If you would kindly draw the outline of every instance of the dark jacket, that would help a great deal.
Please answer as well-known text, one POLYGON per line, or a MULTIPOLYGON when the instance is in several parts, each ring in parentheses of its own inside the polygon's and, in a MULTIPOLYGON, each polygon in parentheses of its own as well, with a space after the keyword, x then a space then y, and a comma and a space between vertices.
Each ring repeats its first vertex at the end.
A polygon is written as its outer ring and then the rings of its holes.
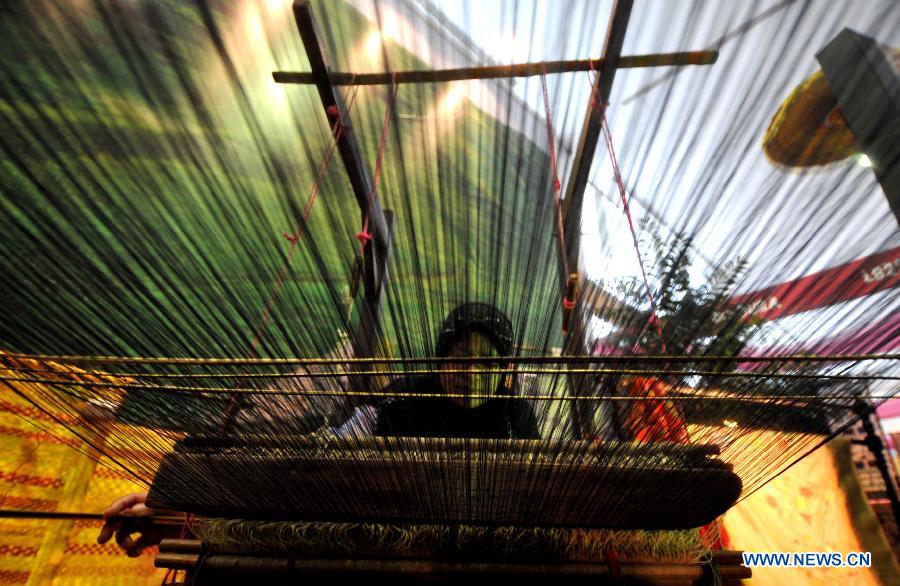
MULTIPOLYGON (((509 389, 498 388, 494 398, 475 408, 461 406, 449 398, 416 397, 415 394, 442 394, 449 391, 442 388, 438 375, 405 376, 391 384, 384 390, 411 396, 389 399, 379 404, 375 431, 376 435, 403 436, 502 438, 539 438, 537 424, 531 405, 524 400, 508 398, 515 395, 516 385, 509 389)), ((476 331, 488 336, 500 356, 510 356, 513 350, 513 330, 509 318, 499 309, 485 303, 466 303, 455 308, 444 321, 438 333, 435 354, 439 357, 447 356, 454 343, 469 331, 476 331)))
MULTIPOLYGON (((387 399, 378 406, 375 434, 389 436, 459 437, 514 439, 539 439, 539 435, 535 416, 531 407, 526 401, 506 398, 490 399, 479 407, 469 408, 459 405, 449 398, 432 398, 411 396, 387 399)), ((442 389, 438 377, 431 375, 414 377, 403 377, 384 390, 400 393, 441 393, 442 389)))

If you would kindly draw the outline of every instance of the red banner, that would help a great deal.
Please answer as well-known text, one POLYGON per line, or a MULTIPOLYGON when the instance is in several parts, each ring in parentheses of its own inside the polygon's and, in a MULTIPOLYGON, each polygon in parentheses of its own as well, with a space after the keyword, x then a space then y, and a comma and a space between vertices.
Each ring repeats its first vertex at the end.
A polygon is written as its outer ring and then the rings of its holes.
POLYGON ((851 300, 877 292, 900 286, 900 246, 813 274, 763 289, 733 297, 730 303, 748 306, 747 313, 766 320, 772 320, 789 315, 820 308, 851 300))

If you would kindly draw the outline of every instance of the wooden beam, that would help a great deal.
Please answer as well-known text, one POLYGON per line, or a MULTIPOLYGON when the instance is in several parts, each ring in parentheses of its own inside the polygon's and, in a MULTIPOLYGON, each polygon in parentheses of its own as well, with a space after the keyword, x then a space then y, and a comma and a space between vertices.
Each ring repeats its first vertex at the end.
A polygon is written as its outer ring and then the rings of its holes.
MULTIPOLYGON (((617 69, 621 62, 621 52, 634 0, 616 0, 612 8, 603 49, 603 65, 593 84, 591 96, 563 201, 564 230, 564 250, 560 250, 560 287, 564 297, 570 274, 578 274, 584 280, 579 262, 582 206, 584 194, 601 132, 606 106, 610 96, 617 69)), ((581 316, 581 295, 577 295, 570 326, 567 334, 564 351, 568 355, 582 355, 586 353, 585 338, 581 316)), ((589 436, 593 429, 591 413, 585 411, 585 407, 576 400, 571 402, 570 409, 571 422, 575 436, 581 438, 589 436)), ((581 396, 593 383, 591 378, 580 376, 570 376, 573 397, 581 396)))
POLYGON ((890 207, 900 224, 900 75, 895 65, 891 63, 884 49, 873 39, 849 29, 844 29, 816 55, 829 85, 849 126, 863 151, 872 162, 872 168, 887 198, 890 207))
MULTIPOLYGON (((578 145, 573 161, 572 171, 566 187, 564 203, 565 220, 566 250, 570 271, 574 271, 578 263, 578 250, 580 243, 581 210, 584 195, 597 146, 602 130, 602 122, 611 92, 616 73, 621 61, 621 52, 632 7, 634 0, 617 0, 614 5, 607 31, 603 55, 604 65, 595 80, 592 90, 592 100, 588 107, 578 145)), ((563 285, 566 281, 568 276, 564 274, 563 285)))
MULTIPOLYGON (((481 79, 490 79, 538 76, 546 67, 546 73, 553 74, 576 72, 598 71, 604 68, 605 58, 594 60, 589 59, 459 68, 436 70, 419 70, 366 73, 330 72, 331 85, 390 85, 394 83, 429 83, 481 79)), ((618 68, 642 68, 668 66, 709 65, 717 61, 718 51, 714 50, 685 52, 622 56, 618 64, 618 68)), ((280 71, 273 73, 274 82, 289 84, 316 84, 316 78, 312 72, 280 71)))
MULTIPOLYGON (((357 356, 375 356, 378 349, 375 344, 380 327, 383 303, 386 287, 388 271, 388 260, 391 253, 394 219, 392 210, 384 210, 386 231, 385 237, 386 249, 380 250, 371 246, 366 246, 363 263, 364 302, 360 308, 360 322, 354 340, 354 350, 357 356)), ((357 388, 365 388, 371 385, 373 381, 366 377, 352 377, 351 382, 357 388)))
POLYGON ((607 581, 612 571, 606 561, 583 562, 499 561, 488 559, 478 561, 446 559, 393 559, 321 558, 289 556, 277 551, 270 554, 202 553, 202 542, 172 544, 167 541, 160 543, 160 551, 155 560, 155 567, 189 571, 187 583, 198 585, 220 583, 225 576, 233 580, 236 576, 270 584, 273 576, 300 576, 306 574, 320 576, 324 574, 386 576, 401 578, 493 577, 510 576, 526 577, 545 576, 555 581, 588 576, 595 584, 628 583, 651 585, 701 584, 708 565, 715 566, 715 572, 720 580, 737 580, 751 578, 753 570, 742 565, 740 552, 723 556, 714 555, 709 563, 622 562, 618 564, 618 578, 607 581))
POLYGON ((337 137, 337 147, 349 178, 354 195, 364 216, 369 217, 369 230, 373 236, 373 241, 380 251, 386 250, 388 246, 387 238, 388 228, 380 206, 376 201, 370 201, 372 182, 351 126, 351 119, 341 96, 337 93, 331 80, 327 57, 314 21, 311 7, 306 0, 298 0, 292 5, 298 30, 310 61, 312 82, 316 86, 330 126, 337 137))
MULTIPOLYGON (((363 245, 363 276, 365 299, 360 311, 360 320, 358 328, 351 339, 355 357, 370 357, 375 356, 380 335, 380 316, 386 281, 392 234, 393 217, 389 210, 383 210, 373 195, 373 185, 351 126, 351 118, 340 94, 335 90, 328 64, 327 56, 316 27, 311 7, 307 0, 296 0, 293 6, 296 23, 311 66, 311 80, 316 86, 349 179, 363 219, 368 218, 368 230, 372 238, 363 245)), ((353 381, 366 386, 373 383, 374 379, 353 381)))

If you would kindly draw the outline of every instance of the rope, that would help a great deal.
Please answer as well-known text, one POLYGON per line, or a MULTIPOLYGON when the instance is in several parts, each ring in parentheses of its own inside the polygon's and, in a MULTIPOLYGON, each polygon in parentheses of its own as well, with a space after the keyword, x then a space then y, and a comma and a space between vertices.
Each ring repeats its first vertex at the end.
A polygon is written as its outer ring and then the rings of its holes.
MULTIPOLYGON (((369 196, 369 206, 372 207, 376 203, 377 191, 383 167, 383 157, 385 149, 389 126, 390 118, 394 101, 399 87, 395 78, 391 90, 384 116, 374 171, 373 176, 372 187, 369 196)), ((360 241, 360 256, 364 256, 364 249, 372 239, 372 235, 369 230, 369 215, 368 211, 364 217, 362 230, 356 234, 356 238, 360 241)))
MULTIPOLYGON (((602 129, 608 150, 614 174, 619 191, 625 214, 631 234, 648 300, 650 304, 651 313, 647 324, 654 327, 661 343, 661 352, 667 353, 665 340, 658 314, 656 305, 649 282, 629 207, 627 194, 618 165, 612 139, 604 111, 602 118, 602 129)), ((638 348, 636 343, 635 350, 638 348)))
MULTIPOLYGON (((303 223, 298 223, 294 232, 281 234, 289 241, 290 245, 286 256, 266 303, 265 309, 254 332, 247 358, 253 358, 262 339, 263 332, 271 317, 271 312, 283 286, 292 262, 302 231, 302 227, 308 219, 313 205, 317 198, 321 184, 329 167, 338 142, 345 131, 345 127, 341 122, 339 110, 335 106, 331 106, 325 110, 327 115, 332 122, 332 138, 320 163, 309 194, 303 213, 303 223)), ((223 421, 221 427, 223 431, 227 428, 238 407, 236 394, 230 398, 224 412, 223 421)), ((355 87, 348 105, 348 112, 351 110, 359 89, 355 87)), ((241 381, 237 381, 237 388, 240 388, 241 381)))
MULTIPOLYGON (((561 202, 561 182, 558 175, 558 169, 554 135, 552 125, 547 82, 546 75, 546 64, 542 63, 542 72, 540 77, 542 86, 542 91, 545 114, 547 137, 550 157, 553 182, 552 188, 556 210, 557 235, 560 257, 564 275, 569 275, 569 269, 565 246, 564 226, 561 202)), ((562 304, 566 304, 565 298, 562 304)))

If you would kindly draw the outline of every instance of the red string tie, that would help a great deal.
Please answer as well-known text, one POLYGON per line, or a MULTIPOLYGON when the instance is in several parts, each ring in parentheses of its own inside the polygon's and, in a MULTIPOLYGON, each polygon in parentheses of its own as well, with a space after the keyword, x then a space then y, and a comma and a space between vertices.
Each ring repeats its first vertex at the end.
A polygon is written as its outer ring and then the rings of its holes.
POLYGON ((342 116, 339 108, 335 105, 331 105, 326 108, 326 113, 332 125, 332 129, 333 133, 336 137, 343 133, 346 129, 342 122, 342 116))
POLYGON ((285 232, 281 235, 290 242, 295 245, 299 239, 299 235, 290 233, 289 232, 285 232))
POLYGON ((554 179, 553 188, 555 192, 560 192, 561 188, 561 183, 560 181, 558 178, 554 179))
POLYGON ((567 310, 573 310, 576 304, 575 300, 563 299, 563 307, 567 310))
POLYGON ((372 238, 372 234, 368 230, 364 230, 356 233, 356 237, 364 247, 372 238))

